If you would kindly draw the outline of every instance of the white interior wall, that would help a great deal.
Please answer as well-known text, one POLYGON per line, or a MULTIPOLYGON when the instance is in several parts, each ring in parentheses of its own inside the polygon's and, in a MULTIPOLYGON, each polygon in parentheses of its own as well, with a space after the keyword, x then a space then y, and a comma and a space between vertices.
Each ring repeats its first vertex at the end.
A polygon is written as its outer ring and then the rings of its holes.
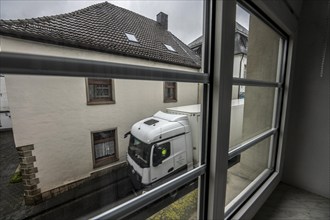
MULTIPOLYGON (((326 36, 326 30, 330 30, 329 23, 326 27, 326 22, 328 4, 327 0, 320 1, 304 1, 303 7, 300 15, 297 50, 294 70, 294 74, 291 102, 291 108, 288 116, 289 120, 289 127, 283 175, 282 181, 325 197, 330 197, 330 167, 329 160, 330 156, 329 147, 329 126, 330 122, 329 117, 329 69, 330 63, 329 49, 330 41, 328 44, 324 66, 324 72, 322 76, 321 69, 322 57, 324 52, 326 36)), ((327 37, 329 42, 329 35, 327 37)))

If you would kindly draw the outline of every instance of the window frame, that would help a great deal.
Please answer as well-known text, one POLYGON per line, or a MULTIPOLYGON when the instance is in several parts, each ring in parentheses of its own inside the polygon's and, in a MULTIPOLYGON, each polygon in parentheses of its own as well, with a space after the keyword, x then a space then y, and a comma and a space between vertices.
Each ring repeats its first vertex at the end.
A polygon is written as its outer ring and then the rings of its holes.
POLYGON ((243 205, 251 196, 255 195, 258 188, 262 187, 266 181, 270 180, 274 175, 278 175, 275 162, 278 156, 279 158, 281 153, 280 151, 281 145, 279 141, 280 137, 281 119, 281 112, 283 107, 285 78, 287 61, 288 35, 267 16, 263 13, 262 13, 258 7, 252 3, 248 3, 244 0, 238 0, 237 4, 255 16, 263 22, 281 37, 281 41, 279 51, 279 58, 278 63, 280 63, 277 72, 278 73, 276 82, 267 81, 263 81, 255 79, 249 79, 232 77, 232 86, 247 86, 271 88, 276 88, 275 92, 273 112, 273 122, 271 128, 244 141, 233 147, 229 152, 229 159, 241 154, 246 150, 251 148, 270 136, 271 139, 269 147, 270 147, 268 158, 268 167, 259 175, 225 207, 225 219, 236 218, 235 212, 241 209, 243 205))
POLYGON ((128 41, 131 42, 135 43, 139 43, 139 41, 135 35, 135 34, 125 32, 125 36, 126 36, 128 41))
POLYGON ((177 53, 177 51, 170 45, 164 43, 165 48, 169 51, 172 52, 177 53))
POLYGON ((115 104, 115 97, 114 80, 110 78, 111 79, 103 78, 91 78, 89 77, 85 79, 86 87, 86 93, 87 105, 98 105, 111 104, 115 104), (93 98, 93 100, 90 96, 90 90, 89 86, 92 85, 106 85, 110 86, 109 90, 110 94, 109 98, 93 98), (107 83, 101 83, 102 81, 106 82, 107 80, 107 83))
POLYGON ((173 82, 167 81, 163 83, 163 95, 164 103, 169 103, 178 102, 178 84, 177 82, 173 82), (173 89, 173 93, 175 95, 173 95, 174 97, 173 98, 168 96, 167 90, 169 89, 173 89), (174 84, 172 85, 168 85, 169 83, 174 84))
MULTIPOLYGON (((117 128, 109 128, 111 129, 106 129, 102 130, 94 131, 91 132, 91 145, 92 151, 93 167, 94 169, 97 168, 105 166, 116 162, 119 161, 118 152, 118 141, 117 128), (94 134, 100 133, 102 132, 106 132, 109 131, 113 131, 114 135, 114 137, 105 139, 103 140, 114 140, 114 146, 115 154, 103 158, 97 159, 96 160, 95 146, 96 142, 94 139, 94 134)), ((97 143, 104 143, 107 141, 104 141, 98 140, 97 143)))
MULTIPOLYGON (((224 202, 228 161, 229 122, 231 94, 220 93, 232 87, 232 63, 227 61, 234 50, 232 45, 228 44, 228 40, 234 39, 234 29, 236 1, 214 1, 204 1, 204 39, 202 67, 201 73, 139 66, 106 62, 68 58, 52 57, 5 52, 0 53, 1 62, 0 71, 9 74, 83 77, 98 77, 122 79, 154 80, 161 81, 191 82, 204 84, 203 92, 202 115, 203 119, 202 132, 201 165, 185 174, 130 201, 105 212, 93 219, 112 216, 123 217, 132 212, 140 209, 151 202, 156 200, 184 184, 198 177, 200 181, 200 198, 199 207, 200 219, 224 219, 224 202)), ((275 172, 264 183, 245 205, 237 211, 237 216, 243 216, 248 210, 243 208, 247 206, 253 198, 253 203, 261 201, 270 190, 275 187, 280 178, 281 164, 276 164, 275 172), (261 197, 254 198, 257 193, 261 197)), ((281 116, 277 141, 280 149, 277 153, 280 158, 282 154, 281 149, 285 127, 285 113, 287 106, 289 81, 285 81, 282 92, 284 101, 280 110, 281 116)), ((268 10, 268 14, 272 13, 270 5, 276 3, 260 3, 256 1, 248 1, 251 5, 255 4, 265 11, 268 10)), ((282 24, 293 36, 292 22, 286 26, 282 24)), ((283 65, 284 71, 288 72, 291 64, 290 62, 283 65)), ((287 20, 287 18, 278 18, 275 13, 276 23, 287 20)), ((290 47, 289 55, 292 56, 292 41, 290 47)), ((279 157, 275 161, 282 161, 279 157)), ((290 78, 288 73, 285 79, 290 78)))

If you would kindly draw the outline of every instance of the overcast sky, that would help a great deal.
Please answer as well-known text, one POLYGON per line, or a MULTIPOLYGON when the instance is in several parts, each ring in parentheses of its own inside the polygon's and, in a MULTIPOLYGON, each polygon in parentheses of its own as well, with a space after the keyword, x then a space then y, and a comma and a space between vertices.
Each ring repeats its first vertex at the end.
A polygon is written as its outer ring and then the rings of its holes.
MULTIPOLYGON (((155 20, 158 13, 162 11, 168 15, 168 29, 177 37, 187 44, 199 37, 202 33, 202 24, 203 2, 200 0, 176 0, 172 1, 168 0, 144 1, 133 0, 129 1, 123 0, 107 0, 108 2, 135 12, 144 16, 155 20)), ((61 14, 74 11, 98 3, 106 1, 92 0, 87 1, 73 0, 0 0, 0 15, 1 19, 20 19, 61 14)), ((237 9, 237 21, 247 28, 248 26, 248 16, 239 8, 237 9)))

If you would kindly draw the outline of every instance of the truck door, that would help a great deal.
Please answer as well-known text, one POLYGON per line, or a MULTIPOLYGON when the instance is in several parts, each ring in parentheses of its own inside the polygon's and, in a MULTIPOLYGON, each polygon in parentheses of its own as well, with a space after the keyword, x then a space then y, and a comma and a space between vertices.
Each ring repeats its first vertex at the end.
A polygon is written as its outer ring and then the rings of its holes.
POLYGON ((170 142, 166 142, 164 143, 156 144, 154 145, 152 151, 151 166, 151 173, 150 171, 151 178, 151 182, 153 182, 160 179, 173 172, 174 170, 174 160, 171 147, 171 143, 170 142))

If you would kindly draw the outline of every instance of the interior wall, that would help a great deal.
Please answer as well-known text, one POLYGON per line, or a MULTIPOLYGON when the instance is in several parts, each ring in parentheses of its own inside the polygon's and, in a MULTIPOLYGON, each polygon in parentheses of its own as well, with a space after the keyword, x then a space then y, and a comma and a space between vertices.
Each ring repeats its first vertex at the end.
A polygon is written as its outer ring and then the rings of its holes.
POLYGON ((329 35, 326 34, 330 29, 328 18, 329 20, 329 0, 309 1, 308 0, 303 3, 299 21, 297 50, 294 71, 295 73, 293 81, 292 100, 290 111, 288 116, 289 122, 288 138, 286 148, 285 160, 282 181, 295 186, 328 198, 330 197, 330 166, 329 161, 330 155, 329 148, 329 126, 330 122, 329 117, 330 112, 329 107, 330 96, 329 87, 329 68, 330 64, 329 47, 329 35), (328 39, 327 48, 326 47, 326 39, 328 39), (324 63, 322 72, 322 62, 324 63))

